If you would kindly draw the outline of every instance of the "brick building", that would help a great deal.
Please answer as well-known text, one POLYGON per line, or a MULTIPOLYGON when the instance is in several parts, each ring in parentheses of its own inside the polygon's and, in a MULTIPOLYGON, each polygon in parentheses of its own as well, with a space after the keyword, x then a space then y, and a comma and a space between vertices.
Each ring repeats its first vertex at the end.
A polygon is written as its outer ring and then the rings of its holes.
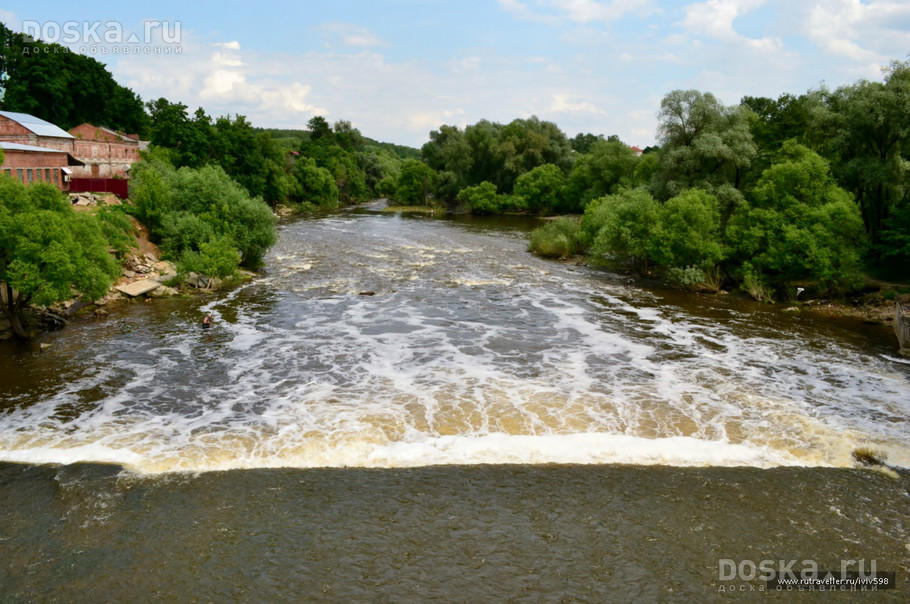
POLYGON ((0 111, 0 141, 47 148, 55 149, 73 154, 75 137, 53 124, 29 114, 5 111, 0 111))
POLYGON ((4 160, 0 170, 3 174, 15 178, 28 185, 37 182, 46 182, 52 184, 62 191, 69 191, 69 183, 73 168, 83 164, 73 157, 68 152, 50 148, 0 141, 0 147, 4 154, 4 160))
POLYGON ((129 135, 106 128, 84 123, 69 130, 74 139, 73 155, 85 165, 73 169, 74 177, 101 178, 128 177, 131 164, 140 160, 139 154, 140 146, 138 135, 129 135))

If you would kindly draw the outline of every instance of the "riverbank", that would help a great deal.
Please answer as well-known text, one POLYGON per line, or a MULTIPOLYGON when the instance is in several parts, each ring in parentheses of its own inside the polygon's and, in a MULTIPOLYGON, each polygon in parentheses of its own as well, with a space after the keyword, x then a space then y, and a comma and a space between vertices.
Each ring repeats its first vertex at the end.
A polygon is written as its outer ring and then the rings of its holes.
MULTIPOLYGON (((133 228, 131 247, 125 258, 120 261, 120 275, 111 285, 105 295, 95 300, 87 301, 77 297, 47 306, 34 306, 27 311, 32 324, 37 329, 37 334, 65 327, 71 321, 105 317, 115 308, 122 305, 139 302, 149 302, 153 299, 180 296, 190 296, 233 287, 254 277, 255 273, 239 269, 237 274, 226 279, 203 276, 192 272, 181 276, 174 263, 163 259, 159 247, 150 240, 148 229, 134 217, 128 216, 133 228)), ((78 212, 91 212, 106 205, 121 205, 121 201, 111 194, 100 195, 83 193, 73 197, 73 209, 78 212)), ((0 318, 0 341, 13 338, 14 334, 7 318, 0 318)))

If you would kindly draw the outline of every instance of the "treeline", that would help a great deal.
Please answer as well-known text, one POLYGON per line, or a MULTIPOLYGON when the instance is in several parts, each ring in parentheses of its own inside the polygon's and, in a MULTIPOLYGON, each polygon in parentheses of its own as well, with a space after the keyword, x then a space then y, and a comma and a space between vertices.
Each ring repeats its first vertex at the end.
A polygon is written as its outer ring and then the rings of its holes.
POLYGON ((841 293, 855 287, 863 270, 905 280, 910 273, 910 63, 895 62, 885 70, 883 82, 862 81, 833 90, 815 90, 799 96, 786 94, 776 99, 746 96, 739 105, 725 106, 709 93, 677 90, 666 95, 661 103, 657 146, 639 155, 620 140, 584 133, 569 140, 554 124, 534 118, 503 124, 482 121, 466 127, 444 126, 433 132, 421 151, 423 166, 410 169, 420 175, 422 202, 483 213, 513 212, 585 214, 578 225, 567 220, 550 224, 534 236, 531 247, 542 254, 559 256, 586 251, 693 288, 717 288, 725 284, 739 284, 759 298, 792 296, 796 285, 841 293))
POLYGON ((29 113, 67 129, 84 122, 137 135, 168 151, 156 157, 169 161, 176 168, 218 165, 253 197, 262 197, 269 205, 290 204, 301 210, 332 209, 340 205, 362 201, 378 195, 380 181, 396 182, 403 160, 420 156, 416 149, 373 141, 362 136, 348 121, 338 121, 331 125, 321 116, 310 121, 306 130, 264 130, 255 128, 243 115, 211 117, 201 107, 191 114, 185 104, 162 98, 145 103, 131 90, 118 84, 102 63, 57 44, 48 44, 12 31, 0 23, 0 84, 3 88, 0 109, 29 113))
POLYGON ((77 53, 59 44, 48 44, 11 30, 0 22, 0 82, 4 90, 0 106, 4 110, 28 113, 51 122, 66 130, 85 122, 133 134, 146 135, 150 120, 140 97, 131 90, 118 84, 104 65, 94 59, 77 53))
POLYGON ((382 179, 397 178, 407 150, 402 147, 377 143, 366 138, 347 121, 338 121, 331 125, 320 115, 309 120, 307 130, 280 131, 256 129, 242 116, 212 118, 200 107, 191 116, 186 105, 161 98, 148 104, 150 119, 149 139, 154 146, 166 150, 165 155, 174 167, 199 168, 206 165, 218 165, 253 196, 262 197, 269 205, 290 204, 307 211, 333 209, 340 205, 359 202, 377 196, 382 179))

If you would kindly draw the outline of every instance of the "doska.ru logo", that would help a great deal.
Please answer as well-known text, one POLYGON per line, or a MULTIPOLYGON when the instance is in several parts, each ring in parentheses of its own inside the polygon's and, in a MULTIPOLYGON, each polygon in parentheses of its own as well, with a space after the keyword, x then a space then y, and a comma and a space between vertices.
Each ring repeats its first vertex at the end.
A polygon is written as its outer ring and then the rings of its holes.
MULTIPOLYGON (((820 568, 818 562, 812 559, 800 560, 763 560, 759 561, 747 560, 718 559, 718 577, 720 581, 772 581, 783 578, 790 579, 807 579, 817 577, 820 573, 820 568)), ((852 574, 871 577, 877 574, 876 560, 868 560, 868 569, 866 559, 845 559, 840 561, 839 573, 843 575, 852 574)))
POLYGON ((177 44, 181 43, 182 26, 180 21, 150 20, 143 21, 143 29, 141 33, 126 30, 120 22, 115 20, 97 21, 45 21, 23 20, 22 25, 22 32, 34 39, 39 39, 44 42, 65 45, 84 44, 88 45, 119 44, 151 45, 156 44, 177 44))

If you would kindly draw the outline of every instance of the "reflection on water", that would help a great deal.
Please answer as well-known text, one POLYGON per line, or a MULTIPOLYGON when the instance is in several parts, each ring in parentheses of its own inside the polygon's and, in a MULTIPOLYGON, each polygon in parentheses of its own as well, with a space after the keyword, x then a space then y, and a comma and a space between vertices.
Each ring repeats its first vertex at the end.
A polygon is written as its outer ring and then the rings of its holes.
POLYGON ((367 214, 350 214, 286 224, 260 278, 236 290, 207 298, 130 305, 108 320, 79 325, 53 336, 54 346, 42 356, 19 353, 4 356, 4 414, 0 419, 0 460, 36 462, 112 461, 143 472, 269 467, 402 467, 435 464, 512 463, 625 463, 772 467, 784 465, 853 466, 852 450, 871 446, 896 466, 910 466, 910 368, 884 358, 890 346, 845 328, 790 316, 721 297, 687 297, 639 288, 618 277, 579 266, 540 260, 525 252, 527 220, 509 225, 367 214), (209 311, 217 325, 211 332, 198 329, 198 318, 209 311))

